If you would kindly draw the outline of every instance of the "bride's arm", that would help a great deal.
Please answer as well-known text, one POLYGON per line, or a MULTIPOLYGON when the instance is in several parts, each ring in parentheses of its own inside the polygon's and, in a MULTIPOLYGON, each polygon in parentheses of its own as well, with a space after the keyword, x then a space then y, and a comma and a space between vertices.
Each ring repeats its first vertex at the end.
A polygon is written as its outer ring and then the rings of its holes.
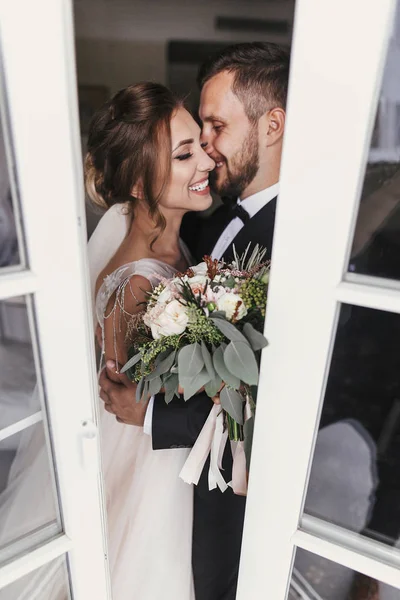
MULTIPOLYGON (((129 323, 133 317, 143 311, 143 302, 147 302, 147 293, 151 291, 152 287, 149 281, 140 275, 133 275, 132 277, 124 281, 110 299, 106 309, 104 323, 104 339, 105 361, 112 360, 117 364, 123 365, 128 361, 126 336, 129 323)), ((119 377, 112 377, 112 372, 110 376, 114 381, 119 382, 119 377)))
POLYGON ((142 309, 141 303, 147 299, 146 291, 151 291, 151 286, 147 279, 140 276, 133 276, 130 280, 124 283, 110 301, 106 313, 104 333, 105 341, 105 358, 106 364, 114 364, 113 368, 104 368, 100 375, 99 382, 101 388, 100 396, 104 403, 105 410, 116 416, 117 420, 127 424, 143 426, 148 401, 136 403, 136 384, 131 382, 126 375, 117 372, 127 359, 127 353, 126 334, 129 322, 133 315, 138 314, 142 309), (119 369, 115 367, 119 362, 119 369))

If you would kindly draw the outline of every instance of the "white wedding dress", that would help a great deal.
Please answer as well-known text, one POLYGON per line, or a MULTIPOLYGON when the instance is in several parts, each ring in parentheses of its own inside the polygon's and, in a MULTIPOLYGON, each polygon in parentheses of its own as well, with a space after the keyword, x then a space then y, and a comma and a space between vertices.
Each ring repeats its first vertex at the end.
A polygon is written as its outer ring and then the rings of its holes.
MULTIPOLYGON (((109 560, 114 600, 194 600, 191 561, 193 510, 193 489, 178 477, 189 453, 188 449, 153 450, 151 437, 143 432, 143 428, 118 423, 113 415, 101 408, 102 461, 105 486, 109 536, 109 560)), ((169 278, 177 272, 172 267, 153 259, 143 259, 121 267, 106 277, 97 295, 96 302, 96 312, 98 321, 102 327, 108 302, 115 292, 123 294, 130 277, 140 275, 148 279, 155 287, 160 281, 159 277, 169 278)))
MULTIPOLYGON (((118 423, 114 416, 105 411, 101 401, 99 406, 103 471, 108 525, 108 554, 111 576, 113 600, 194 600, 191 560, 193 512, 193 487, 184 483, 178 476, 189 453, 187 449, 153 450, 151 437, 145 434, 142 428, 118 423)), ((53 522, 55 518, 51 472, 49 468, 47 449, 41 423, 25 431, 9 475, 7 488, 0 496, 0 547, 22 535, 53 522)), ((12 592, 7 587, 0 591, 0 600, 15 600, 67 600, 64 569, 61 560, 55 560, 13 584, 12 592)), ((91 283, 93 292, 96 279, 121 242, 126 232, 125 216, 114 207, 106 213, 92 237, 89 249, 91 283)), ((134 274, 145 276, 152 283, 159 283, 157 276, 170 277, 176 272, 173 268, 159 261, 144 259, 121 267, 106 278, 97 295, 95 310, 98 322, 103 325, 105 309, 110 298, 117 289, 122 290, 126 281, 134 274)))

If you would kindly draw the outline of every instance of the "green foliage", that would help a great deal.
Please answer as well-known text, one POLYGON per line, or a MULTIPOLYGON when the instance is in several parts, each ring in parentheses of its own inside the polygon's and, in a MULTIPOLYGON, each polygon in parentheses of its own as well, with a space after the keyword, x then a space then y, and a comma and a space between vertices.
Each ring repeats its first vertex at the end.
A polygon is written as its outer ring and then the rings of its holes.
POLYGON ((202 340, 207 346, 218 345, 224 340, 224 336, 206 315, 203 310, 194 305, 189 305, 188 309, 189 317, 189 321, 186 332, 185 334, 189 343, 201 343, 202 340))
POLYGON ((266 286, 261 279, 252 278, 245 281, 241 287, 240 291, 240 295, 242 298, 245 305, 248 310, 256 309, 261 312, 262 317, 265 317, 266 302, 267 300, 266 286))

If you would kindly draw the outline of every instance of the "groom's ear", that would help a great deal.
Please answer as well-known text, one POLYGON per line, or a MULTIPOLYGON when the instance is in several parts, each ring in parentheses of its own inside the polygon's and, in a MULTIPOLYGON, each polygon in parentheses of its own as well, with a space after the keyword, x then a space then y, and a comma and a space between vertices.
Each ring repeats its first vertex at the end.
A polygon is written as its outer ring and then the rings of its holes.
POLYGON ((276 107, 266 112, 265 115, 266 145, 271 146, 281 140, 283 136, 285 127, 285 121, 286 117, 285 110, 279 107, 276 107))

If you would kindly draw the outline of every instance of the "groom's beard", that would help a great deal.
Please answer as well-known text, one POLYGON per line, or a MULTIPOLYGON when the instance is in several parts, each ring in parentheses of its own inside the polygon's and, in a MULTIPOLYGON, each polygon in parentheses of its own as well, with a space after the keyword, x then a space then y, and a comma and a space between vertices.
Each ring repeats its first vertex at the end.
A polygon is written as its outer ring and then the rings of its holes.
POLYGON ((226 175, 222 181, 218 181, 220 176, 218 169, 213 170, 209 175, 210 185, 212 189, 222 197, 226 196, 236 198, 241 196, 243 192, 254 179, 259 169, 259 145, 257 128, 253 127, 249 133, 240 151, 230 159, 230 167, 226 162, 221 169, 226 168, 226 175))

